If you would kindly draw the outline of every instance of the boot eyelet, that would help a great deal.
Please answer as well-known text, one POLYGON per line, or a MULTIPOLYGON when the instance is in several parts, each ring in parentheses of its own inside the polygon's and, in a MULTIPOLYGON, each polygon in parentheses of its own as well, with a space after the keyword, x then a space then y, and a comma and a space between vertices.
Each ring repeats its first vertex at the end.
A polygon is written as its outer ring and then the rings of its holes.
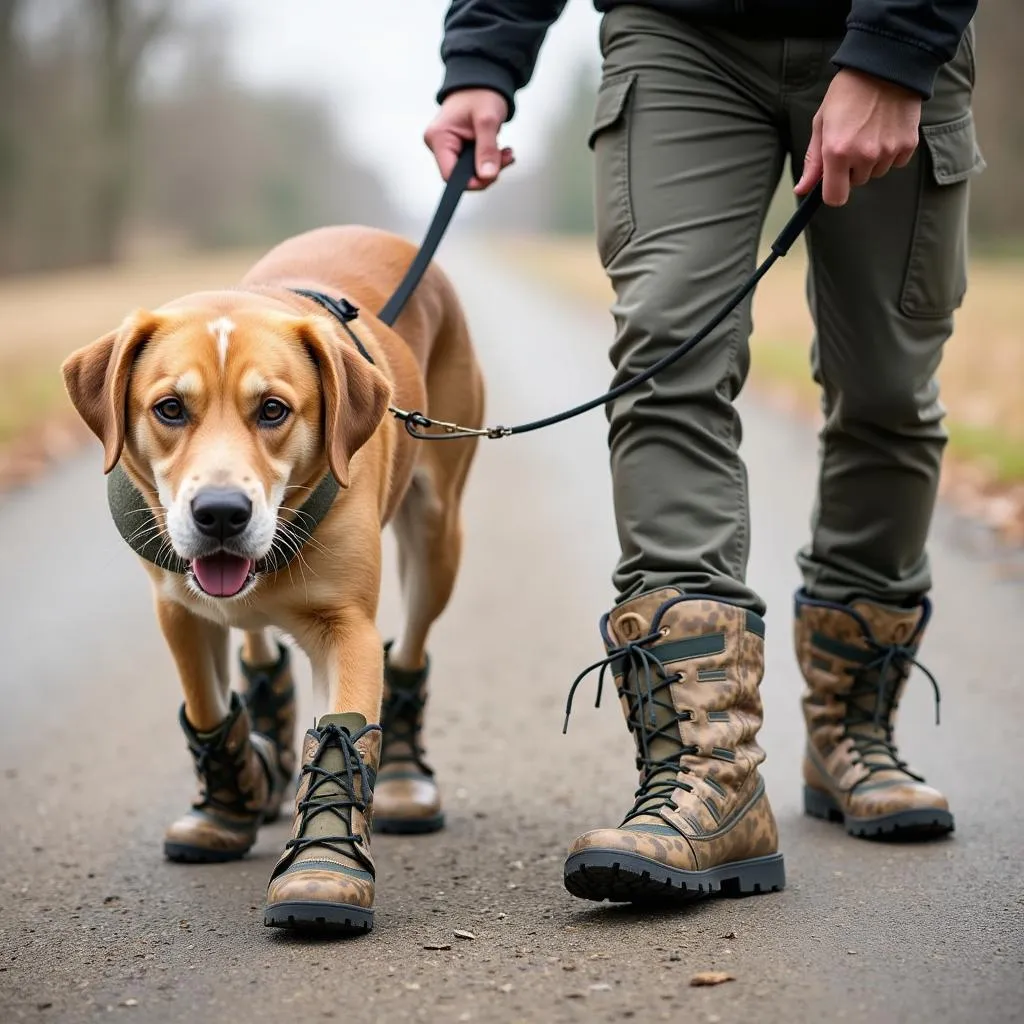
POLYGON ((668 636, 670 632, 669 626, 662 626, 658 631, 658 635, 663 638, 668 636))

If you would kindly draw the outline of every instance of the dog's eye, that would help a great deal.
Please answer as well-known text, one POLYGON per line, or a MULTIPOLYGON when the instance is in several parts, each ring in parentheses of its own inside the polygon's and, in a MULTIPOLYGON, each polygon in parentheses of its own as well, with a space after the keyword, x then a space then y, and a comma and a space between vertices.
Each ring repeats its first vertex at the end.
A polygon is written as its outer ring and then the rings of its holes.
POLYGON ((287 417, 290 410, 282 401, 271 398, 264 401, 260 408, 259 415, 259 419, 260 425, 267 426, 276 426, 282 423, 287 417))
POLYGON ((167 425, 174 426, 180 426, 186 422, 185 410, 182 402, 174 398, 168 398, 159 402, 154 406, 153 410, 158 420, 167 425))

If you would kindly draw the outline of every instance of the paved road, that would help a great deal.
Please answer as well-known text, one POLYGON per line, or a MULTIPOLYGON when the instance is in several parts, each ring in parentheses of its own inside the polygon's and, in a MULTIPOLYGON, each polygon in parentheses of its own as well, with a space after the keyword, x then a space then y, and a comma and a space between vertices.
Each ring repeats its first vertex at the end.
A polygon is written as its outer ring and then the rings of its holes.
MULTIPOLYGON (((797 580, 791 554, 803 538, 814 478, 814 441, 807 431, 748 398, 745 411, 756 528, 751 577, 769 598, 765 773, 780 824, 791 884, 780 894, 649 916, 575 901, 561 887, 561 861, 567 842, 586 828, 617 822, 634 789, 630 745, 614 699, 596 712, 581 693, 568 737, 560 736, 563 699, 575 671, 599 654, 595 621, 608 602, 614 543, 601 413, 543 435, 491 444, 482 452, 469 492, 465 572, 434 642, 436 677, 428 744, 442 779, 451 825, 441 836, 374 840, 380 868, 376 931, 368 938, 338 943, 299 942, 263 927, 260 912, 267 876, 285 836, 285 824, 269 827, 246 862, 188 868, 161 861, 161 831, 192 795, 190 769, 176 721, 178 687, 154 622, 144 577, 107 520, 96 450, 0 506, 0 564, 3 568, 0 760, 0 1020, 141 1021, 572 1021, 595 1020, 965 1022, 1024 1020, 1024 686, 1024 591, 999 579, 998 566, 963 553, 945 515, 936 530, 937 613, 924 658, 943 683, 943 726, 933 728, 929 687, 913 685, 902 716, 904 748, 952 797, 960 830, 949 843, 909 848, 861 843, 799 813, 799 686, 789 642, 789 595, 797 580), (693 972, 714 968, 729 970, 737 980, 711 990, 688 987, 693 972)), ((524 283, 513 284, 474 252, 450 244, 446 260, 465 296, 490 383, 490 418, 500 421, 547 412, 604 387, 607 318, 524 283)), ((383 625, 395 622, 394 587, 389 583, 383 625)))

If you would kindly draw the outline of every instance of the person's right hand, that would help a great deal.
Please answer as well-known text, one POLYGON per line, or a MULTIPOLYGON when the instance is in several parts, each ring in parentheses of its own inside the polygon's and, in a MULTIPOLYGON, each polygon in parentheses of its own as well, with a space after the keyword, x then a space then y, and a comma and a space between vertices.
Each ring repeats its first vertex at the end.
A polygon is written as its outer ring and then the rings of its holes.
POLYGON ((471 179, 468 189, 481 190, 493 183, 502 169, 514 162, 514 155, 510 148, 499 149, 497 135, 508 114, 508 103, 500 93, 484 88, 474 88, 456 91, 445 98, 437 114, 424 133, 424 140, 434 155, 443 179, 447 181, 453 170, 464 143, 469 140, 475 140, 476 175, 471 179))

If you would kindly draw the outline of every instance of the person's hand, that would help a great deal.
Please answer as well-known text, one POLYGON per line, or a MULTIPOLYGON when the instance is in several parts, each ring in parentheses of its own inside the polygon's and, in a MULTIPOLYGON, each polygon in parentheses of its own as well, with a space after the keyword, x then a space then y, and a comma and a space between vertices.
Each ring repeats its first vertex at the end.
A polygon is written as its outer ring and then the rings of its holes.
POLYGON ((469 189, 478 190, 488 187, 497 177, 501 170, 515 161, 511 148, 498 149, 497 135, 508 114, 508 103, 502 95, 490 89, 475 88, 456 91, 445 98, 437 114, 424 133, 424 141, 433 153, 443 179, 448 181, 465 141, 475 140, 476 175, 470 180, 469 189))
POLYGON ((893 167, 905 167, 917 148, 922 102, 920 95, 895 84, 855 70, 843 69, 834 78, 814 119, 810 146, 805 157, 803 174, 794 191, 804 196, 823 178, 823 201, 830 206, 842 206, 847 202, 851 188, 883 176, 893 167))

